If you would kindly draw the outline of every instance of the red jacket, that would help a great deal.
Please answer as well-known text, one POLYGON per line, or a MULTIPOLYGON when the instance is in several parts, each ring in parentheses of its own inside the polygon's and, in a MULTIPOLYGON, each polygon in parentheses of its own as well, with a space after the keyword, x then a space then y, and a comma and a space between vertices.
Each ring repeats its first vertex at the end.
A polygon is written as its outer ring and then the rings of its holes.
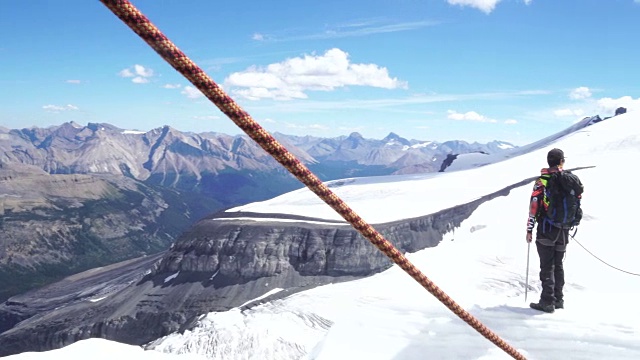
POLYGON ((547 175, 563 170, 557 167, 550 168, 545 168, 541 169, 541 176, 536 181, 534 185, 532 194, 530 199, 529 210, 529 214, 527 224, 527 232, 532 233, 535 225, 538 219, 538 215, 540 214, 540 210, 546 211, 548 205, 545 201, 544 195, 547 179, 542 177, 542 175, 547 175))

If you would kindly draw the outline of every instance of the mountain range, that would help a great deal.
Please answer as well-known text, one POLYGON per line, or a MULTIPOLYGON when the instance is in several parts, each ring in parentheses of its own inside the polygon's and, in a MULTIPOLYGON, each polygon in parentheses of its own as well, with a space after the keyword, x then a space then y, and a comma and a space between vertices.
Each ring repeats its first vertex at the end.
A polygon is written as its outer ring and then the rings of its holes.
MULTIPOLYGON (((131 130, 124 130, 108 124, 89 123, 86 127, 71 122, 47 128, 0 129, 0 161, 8 164, 15 163, 35 165, 52 174, 87 173, 105 173, 121 175, 174 188, 200 188, 205 192, 212 191, 207 185, 207 177, 216 176, 233 172, 252 171, 266 172, 280 170, 278 164, 256 144, 243 134, 234 136, 218 133, 184 133, 167 126, 146 132, 131 130)), ((384 174, 407 173, 410 167, 422 165, 424 170, 436 171, 446 155, 476 152, 492 153, 513 149, 514 145, 501 141, 494 141, 486 144, 472 143, 457 140, 444 142, 407 140, 392 132, 382 140, 366 139, 357 133, 335 138, 303 137, 275 133, 274 136, 304 163, 312 167, 328 163, 325 167, 337 171, 367 174, 372 171, 384 174), (379 166, 385 169, 366 170, 371 166, 379 166), (345 163, 356 167, 347 170, 345 163)))
MULTIPOLYGON (((0 228, 4 234, 0 241, 0 300, 80 271, 166 250, 186 230, 201 218, 233 206, 267 199, 300 187, 300 183, 248 137, 209 132, 198 134, 182 132, 168 126, 145 132, 123 129, 105 123, 89 123, 85 127, 71 121, 60 125, 46 128, 0 129, 0 228)), ((515 148, 511 144, 499 141, 483 144, 452 141, 441 143, 405 139, 392 133, 382 140, 366 139, 357 133, 336 138, 300 137, 277 134, 273 135, 323 180, 360 176, 429 172, 438 171, 444 158, 453 153, 500 153, 515 148)))
MULTIPOLYGON (((242 205, 205 217, 181 236, 167 251, 71 276, 65 280, 9 299, 0 306, 0 355, 62 347, 84 339, 99 337, 174 353, 196 353, 214 358, 251 358, 262 355, 284 359, 356 357, 359 352, 369 358, 416 358, 434 345, 436 357, 485 358, 490 345, 426 294, 420 298, 416 285, 309 190, 302 188, 268 200, 242 205)), ((597 337, 580 335, 592 325, 583 314, 609 295, 609 289, 631 291, 628 283, 614 288, 611 277, 603 281, 591 261, 572 249, 567 261, 580 261, 567 266, 573 270, 566 294, 575 306, 555 315, 560 320, 532 319, 536 311, 520 305, 523 293, 539 291, 534 261, 527 285, 519 269, 524 269, 524 246, 525 212, 531 184, 545 163, 546 150, 560 146, 570 158, 571 169, 585 181, 589 201, 584 203, 583 232, 579 239, 604 254, 620 253, 614 259, 628 268, 636 263, 633 257, 624 258, 619 249, 626 246, 622 236, 616 236, 613 248, 600 240, 614 222, 633 217, 599 206, 622 194, 634 182, 633 176, 620 179, 620 186, 603 191, 609 172, 618 166, 612 160, 637 152, 638 128, 629 114, 616 119, 597 123, 588 118, 508 156, 497 157, 485 164, 455 164, 446 172, 344 179, 327 182, 328 186, 392 243, 415 260, 439 282, 446 282, 454 295, 466 294, 463 306, 483 315, 483 321, 496 328, 520 349, 529 349, 540 358, 551 358, 548 347, 532 344, 527 337, 541 327, 546 331, 535 335, 544 344, 558 340, 577 353, 640 355, 640 348, 634 347, 634 321, 627 312, 615 323, 604 322, 589 331, 597 337), (568 330, 558 330, 558 321, 572 321, 568 330), (615 341, 606 337, 613 332, 615 341)), ((619 300, 631 307, 633 297, 619 300)))

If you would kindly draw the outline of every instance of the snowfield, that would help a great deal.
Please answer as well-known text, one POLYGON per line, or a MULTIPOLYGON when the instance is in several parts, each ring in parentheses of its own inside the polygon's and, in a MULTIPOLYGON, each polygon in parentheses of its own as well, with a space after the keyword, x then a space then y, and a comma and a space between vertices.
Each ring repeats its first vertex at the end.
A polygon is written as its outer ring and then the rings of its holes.
MULTIPOLYGON (((640 277, 614 269, 589 254, 578 243, 611 265, 636 274, 640 273, 640 244, 635 237, 635 204, 640 203, 635 166, 640 158, 640 114, 632 112, 568 133, 531 148, 528 152, 485 166, 435 174, 354 179, 333 182, 332 189, 367 221, 372 224, 425 215, 444 208, 464 203, 537 175, 546 164, 546 152, 555 146, 563 149, 567 157, 566 168, 584 168, 575 171, 585 185, 583 204, 584 218, 574 239, 570 240, 565 260, 565 308, 548 315, 531 309, 527 305, 539 297, 538 260, 535 245, 531 244, 528 297, 525 302, 526 269, 528 248, 525 237, 528 202, 533 183, 512 190, 510 194, 485 203, 437 246, 408 255, 409 259, 452 298, 529 359, 640 359, 640 312, 636 309, 640 294, 640 277)), ((247 309, 205 314, 193 330, 159 339, 151 345, 156 349, 144 352, 140 348, 94 339, 80 342, 63 349, 37 354, 29 353, 11 356, 7 359, 80 359, 117 351, 132 357, 163 358, 169 353, 188 357, 201 356, 210 359, 362 359, 399 360, 422 359, 507 359, 511 358, 461 320, 399 268, 395 266, 384 272, 361 280, 322 286, 247 309), (87 350, 99 344, 101 351, 87 350)), ((307 190, 298 190, 267 201, 242 206, 229 211, 284 213, 336 220, 339 216, 307 190)))

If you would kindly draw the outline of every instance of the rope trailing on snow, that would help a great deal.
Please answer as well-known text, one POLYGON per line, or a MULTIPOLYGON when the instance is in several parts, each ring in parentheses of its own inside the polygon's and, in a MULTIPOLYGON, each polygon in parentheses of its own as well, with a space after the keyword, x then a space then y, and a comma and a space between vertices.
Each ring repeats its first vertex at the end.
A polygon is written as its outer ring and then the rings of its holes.
POLYGON ((640 274, 628 271, 614 266, 603 260, 594 254, 590 251, 577 240, 574 236, 570 234, 570 237, 581 247, 588 253, 596 259, 603 263, 603 264, 621 272, 635 276, 640 276, 640 274))
POLYGON ((412 277, 460 318, 497 346, 516 359, 525 359, 525 357, 458 304, 438 287, 377 231, 356 214, 348 205, 335 194, 315 175, 291 153, 266 131, 207 75, 180 50, 154 25, 136 8, 127 0, 99 0, 106 6, 160 55, 166 61, 186 78, 251 138, 320 198, 337 212, 361 234, 412 277))

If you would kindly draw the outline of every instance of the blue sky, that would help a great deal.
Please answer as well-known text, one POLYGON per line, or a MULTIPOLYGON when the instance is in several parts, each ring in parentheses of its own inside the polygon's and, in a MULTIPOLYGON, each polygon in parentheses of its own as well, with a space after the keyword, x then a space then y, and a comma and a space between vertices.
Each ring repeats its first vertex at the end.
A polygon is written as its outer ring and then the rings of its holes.
MULTIPOLYGON (((367 138, 382 138, 392 131, 406 138, 443 141, 454 139, 485 142, 497 139, 524 145, 561 130, 582 117, 593 115, 611 116, 616 107, 640 108, 637 36, 640 32, 640 0, 393 0, 303 2, 299 1, 180 1, 138 0, 132 2, 182 50, 270 132, 331 137, 358 131, 367 138)), ((126 129, 148 130, 168 124, 182 131, 240 133, 239 129, 97 0, 34 1, 0 2, 0 125, 9 128, 57 125, 67 121, 110 123, 126 129)))

